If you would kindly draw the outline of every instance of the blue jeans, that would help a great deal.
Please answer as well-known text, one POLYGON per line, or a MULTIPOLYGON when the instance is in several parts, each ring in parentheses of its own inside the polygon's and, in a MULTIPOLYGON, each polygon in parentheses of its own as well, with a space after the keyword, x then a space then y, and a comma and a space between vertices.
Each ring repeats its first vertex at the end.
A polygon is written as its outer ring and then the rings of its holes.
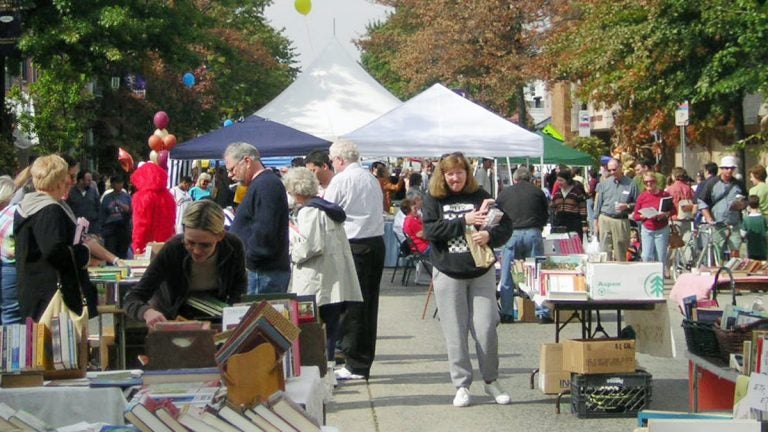
POLYGON ((512 317, 514 314, 514 285, 511 274, 512 262, 515 259, 524 259, 524 258, 544 255, 542 234, 540 229, 536 228, 527 228, 525 229, 515 229, 512 235, 503 248, 501 266, 500 289, 500 296, 501 312, 502 316, 512 317))
POLYGON ((290 277, 290 271, 255 271, 247 270, 248 285, 247 290, 247 294, 250 295, 272 293, 286 293, 288 288, 290 277))
POLYGON ((0 303, 2 323, 4 325, 17 323, 21 323, 19 304, 18 299, 17 280, 17 276, 15 263, 2 263, 2 270, 1 291, 2 299, 0 303))
POLYGON ((668 239, 669 241, 670 230, 669 226, 653 231, 642 225, 641 234, 641 245, 642 251, 641 255, 644 262, 660 262, 666 265, 667 261, 668 239))

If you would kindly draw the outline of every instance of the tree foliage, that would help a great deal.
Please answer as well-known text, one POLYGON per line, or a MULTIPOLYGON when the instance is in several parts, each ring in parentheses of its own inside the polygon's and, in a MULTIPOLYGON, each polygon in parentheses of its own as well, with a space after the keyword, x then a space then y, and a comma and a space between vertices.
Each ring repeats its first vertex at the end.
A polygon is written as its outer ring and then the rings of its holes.
POLYGON ((472 99, 505 116, 509 116, 519 109, 519 88, 533 78, 526 67, 536 52, 536 43, 545 14, 547 1, 512 2, 501 0, 477 0, 469 2, 458 2, 451 0, 391 0, 379 2, 396 8, 386 22, 369 26, 367 38, 358 41, 364 52, 362 57, 363 63, 373 76, 401 98, 408 98, 437 82, 465 90, 472 99))
POLYGON ((40 152, 67 149, 81 156, 101 157, 114 167, 118 146, 128 149, 136 159, 145 159, 148 153, 147 138, 153 131, 152 116, 158 110, 165 110, 172 120, 168 131, 177 135, 180 142, 219 126, 224 119, 249 115, 270 100, 289 84, 297 72, 292 66, 293 54, 288 41, 266 23, 262 13, 271 0, 128 0, 117 2, 94 0, 38 0, 24 14, 24 34, 19 45, 23 55, 33 59, 40 79, 29 87, 37 114, 30 120, 41 139, 40 152), (146 93, 143 98, 127 86, 126 77, 142 77, 146 82, 146 93), (182 74, 192 72, 196 78, 195 86, 187 89, 182 82, 182 74), (94 147, 86 147, 87 130, 94 132, 94 147), (116 89, 111 86, 117 77, 120 84, 116 89))
POLYGON ((726 143, 744 138, 743 98, 747 94, 765 90, 766 76, 768 21, 765 3, 752 0, 705 0, 697 2, 682 0, 577 0, 568 3, 562 15, 553 18, 535 65, 539 73, 550 80, 566 80, 578 83, 581 98, 603 104, 608 107, 618 107, 615 113, 616 143, 628 149, 650 141, 650 131, 663 130, 666 136, 674 135, 674 112, 678 103, 688 100, 691 104, 691 122, 704 140, 722 126, 727 124, 732 132, 726 143))

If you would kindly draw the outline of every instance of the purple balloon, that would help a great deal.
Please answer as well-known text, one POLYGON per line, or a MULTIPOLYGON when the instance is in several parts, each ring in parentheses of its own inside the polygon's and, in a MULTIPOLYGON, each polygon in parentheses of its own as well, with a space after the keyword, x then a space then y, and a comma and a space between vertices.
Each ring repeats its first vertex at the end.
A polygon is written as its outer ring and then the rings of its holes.
POLYGON ((169 117, 166 112, 162 111, 158 111, 154 116, 153 121, 155 126, 159 129, 166 129, 169 124, 169 117))
POLYGON ((168 170, 168 166, 169 152, 168 150, 162 150, 158 152, 157 162, 158 166, 159 166, 165 170, 168 170))

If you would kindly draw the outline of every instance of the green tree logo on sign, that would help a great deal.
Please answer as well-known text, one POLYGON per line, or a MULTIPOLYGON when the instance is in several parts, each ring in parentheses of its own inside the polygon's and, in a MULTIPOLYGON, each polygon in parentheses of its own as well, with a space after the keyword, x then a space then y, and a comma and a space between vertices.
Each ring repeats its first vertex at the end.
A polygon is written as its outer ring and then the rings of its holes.
POLYGON ((662 273, 651 273, 646 279, 644 283, 644 289, 646 293, 649 297, 656 298, 663 298, 664 288, 664 279, 662 273))

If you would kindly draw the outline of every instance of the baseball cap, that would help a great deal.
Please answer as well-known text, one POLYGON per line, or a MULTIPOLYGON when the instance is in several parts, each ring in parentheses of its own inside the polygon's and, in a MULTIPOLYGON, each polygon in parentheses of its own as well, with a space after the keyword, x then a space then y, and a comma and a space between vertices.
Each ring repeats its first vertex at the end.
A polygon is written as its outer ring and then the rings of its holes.
POLYGON ((719 167, 738 167, 738 160, 736 157, 732 156, 723 156, 721 160, 719 167))

